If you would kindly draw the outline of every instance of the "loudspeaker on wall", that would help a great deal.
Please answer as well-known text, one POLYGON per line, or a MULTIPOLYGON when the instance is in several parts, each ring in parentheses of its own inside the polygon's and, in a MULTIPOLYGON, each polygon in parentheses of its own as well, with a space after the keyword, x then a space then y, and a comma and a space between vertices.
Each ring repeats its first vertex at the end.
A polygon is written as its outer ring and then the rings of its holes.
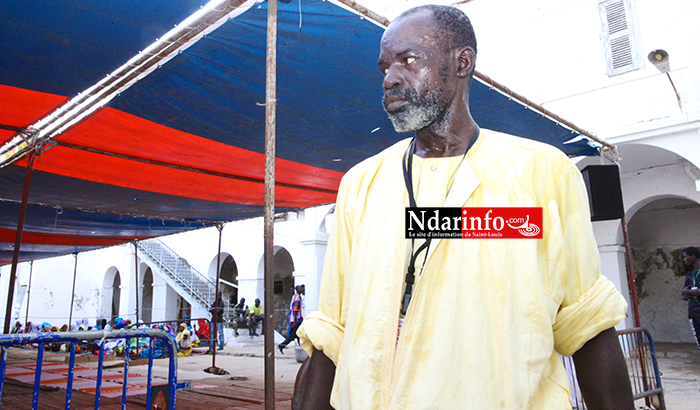
POLYGON ((612 165, 590 165, 586 167, 581 171, 587 189, 592 222, 593 221, 612 220, 621 218, 624 214, 624 210, 619 171, 618 165, 612 165))

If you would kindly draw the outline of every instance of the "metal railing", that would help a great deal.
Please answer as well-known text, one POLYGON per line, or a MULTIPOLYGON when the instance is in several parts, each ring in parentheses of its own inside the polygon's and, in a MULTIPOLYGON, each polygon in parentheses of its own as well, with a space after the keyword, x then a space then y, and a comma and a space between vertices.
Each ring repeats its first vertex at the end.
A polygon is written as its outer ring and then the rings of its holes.
POLYGON ((586 410, 586 408, 578 383, 574 362, 572 357, 562 357, 563 363, 569 378, 570 388, 570 395, 572 402, 572 409, 577 410, 586 410))
MULTIPOLYGON (((103 365, 105 353, 105 341, 109 339, 126 339, 125 347, 124 369, 122 395, 122 408, 126 408, 127 396, 127 382, 130 357, 130 344, 132 338, 149 338, 149 345, 153 347, 153 342, 157 339, 163 340, 169 356, 168 387, 168 408, 175 409, 177 388, 186 388, 192 383, 177 383, 177 349, 175 339, 168 333, 158 329, 141 330, 93 331, 44 333, 33 333, 6 335, 0 335, 0 407, 6 374, 8 351, 8 347, 32 344, 38 344, 37 358, 35 371, 34 388, 32 398, 32 409, 36 410, 38 405, 42 370, 44 349, 47 344, 54 343, 68 343, 70 347, 70 354, 66 389, 65 408, 70 410, 76 351, 76 344, 93 341, 99 345, 99 357, 97 371, 95 395, 95 409, 99 409, 100 403, 103 365)), ((146 401, 151 409, 152 398, 151 394, 152 386, 153 348, 149 349, 146 401)))
MULTIPOLYGON (((138 249, 146 255, 151 261, 155 263, 160 270, 171 278, 199 303, 203 307, 207 309, 212 305, 215 299, 216 284, 198 271, 193 267, 183 258, 161 241, 156 238, 137 242, 138 249)), ((229 319, 231 310, 229 301, 224 298, 224 317, 229 319)))
MULTIPOLYGON (((660 410, 666 410, 664 395, 652 337, 646 328, 637 327, 618 331, 618 338, 626 363, 630 379, 634 400, 645 399, 646 408, 652 408, 660 410)), ((571 386, 572 409, 583 410, 587 408, 582 397, 578 383, 573 359, 569 357, 562 357, 568 375, 571 386)))
POLYGON ((663 389, 655 353, 654 343, 650 334, 646 328, 638 327, 618 331, 618 337, 626 360, 634 397, 635 401, 644 397, 647 407, 652 406, 657 409, 662 410, 666 409, 663 389))

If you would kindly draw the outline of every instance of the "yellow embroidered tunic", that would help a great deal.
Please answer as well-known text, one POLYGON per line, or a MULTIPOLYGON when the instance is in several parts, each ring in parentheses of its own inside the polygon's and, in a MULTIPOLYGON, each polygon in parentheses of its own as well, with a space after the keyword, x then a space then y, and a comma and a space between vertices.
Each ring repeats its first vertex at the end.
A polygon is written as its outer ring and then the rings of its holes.
POLYGON ((617 324, 626 315, 626 301, 600 272, 600 261, 591 226, 585 188, 578 169, 558 150, 548 145, 483 129, 475 144, 452 174, 448 161, 414 160, 414 179, 418 206, 475 207, 543 207, 543 239, 432 239, 425 269, 414 287, 411 303, 397 343, 397 326, 410 245, 404 234, 404 209, 408 204, 401 163, 410 140, 404 140, 355 166, 342 180, 338 196, 335 222, 327 249, 318 310, 307 317, 298 332, 305 350, 320 349, 337 365, 331 402, 335 409, 349 410, 460 409, 570 409, 567 378, 557 352, 569 356, 598 333, 617 324), (442 177, 425 176, 429 165, 442 177))

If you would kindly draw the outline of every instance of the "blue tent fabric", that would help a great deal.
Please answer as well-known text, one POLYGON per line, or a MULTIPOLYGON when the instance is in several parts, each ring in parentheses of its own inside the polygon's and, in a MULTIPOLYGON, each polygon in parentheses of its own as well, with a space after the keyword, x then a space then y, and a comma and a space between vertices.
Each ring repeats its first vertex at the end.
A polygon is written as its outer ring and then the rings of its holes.
POLYGON ((0 83, 33 90, 72 97, 93 85, 124 63, 205 4, 207 0, 138 0, 122 1, 100 0, 78 1, 32 0, 31 2, 19 1, 4 2, 0 8, 0 65, 0 83))
MULTIPOLYGON (((277 156, 328 169, 345 172, 353 165, 406 136, 395 133, 381 106, 382 76, 376 65, 382 28, 329 2, 311 1, 304 3, 299 27, 299 12, 295 4, 280 5, 278 17, 277 156)), ((264 133, 265 78, 257 73, 265 73, 266 29, 267 10, 264 5, 252 8, 216 31, 122 94, 109 106, 195 134, 206 122, 208 138, 226 143, 235 135, 239 147, 258 152, 264 148, 259 139, 264 133), (196 107, 185 116, 180 113, 192 107, 196 107)), ((557 146, 569 155, 594 155, 596 150, 583 140, 573 144, 563 144, 579 135, 516 102, 475 80, 470 91, 472 115, 482 127, 543 141, 557 146)))
MULTIPOLYGON (((30 189, 23 260, 103 246, 110 241, 126 241, 194 229, 219 221, 230 221, 262 215, 267 3, 259 1, 235 16, 110 101, 106 106, 55 139, 55 147, 46 149, 39 158, 30 189)), ((279 5, 277 72, 277 212, 333 201, 341 175, 353 165, 407 136, 395 133, 381 106, 382 77, 375 63, 383 28, 330 1, 303 0, 279 5)), ((32 2, 8 2, 0 10, 0 37, 0 95, 22 95, 0 101, 0 126, 25 127, 48 113, 29 111, 38 104, 70 98, 92 86, 205 4, 204 0, 151 0, 111 1, 39 0, 32 2)), ((579 135, 474 79, 470 93, 472 114, 482 127, 540 140, 559 147, 568 155, 595 155, 598 151, 583 139, 570 143, 579 135)), ((0 169, 0 245, 11 250, 27 160, 0 169)), ((0 143, 14 134, 0 129, 0 143)), ((1 254, 0 264, 8 261, 7 254, 1 254)))

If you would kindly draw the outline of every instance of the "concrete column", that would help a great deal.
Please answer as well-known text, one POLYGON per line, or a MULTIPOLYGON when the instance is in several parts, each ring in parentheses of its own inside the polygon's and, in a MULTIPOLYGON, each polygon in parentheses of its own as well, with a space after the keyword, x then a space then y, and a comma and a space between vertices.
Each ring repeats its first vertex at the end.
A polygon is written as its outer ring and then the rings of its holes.
POLYGON ((619 330, 635 326, 632 311, 632 304, 630 299, 629 284, 625 263, 625 251, 624 246, 620 245, 608 245, 599 247, 601 262, 601 273, 609 279, 621 293, 625 298, 628 304, 627 314, 625 318, 616 328, 619 330))
POLYGON ((325 255, 328 239, 328 234, 317 232, 314 239, 299 241, 303 246, 303 254, 305 271, 300 274, 295 274, 295 283, 299 284, 303 282, 306 288, 305 310, 308 312, 314 311, 318 309, 318 299, 325 255))

